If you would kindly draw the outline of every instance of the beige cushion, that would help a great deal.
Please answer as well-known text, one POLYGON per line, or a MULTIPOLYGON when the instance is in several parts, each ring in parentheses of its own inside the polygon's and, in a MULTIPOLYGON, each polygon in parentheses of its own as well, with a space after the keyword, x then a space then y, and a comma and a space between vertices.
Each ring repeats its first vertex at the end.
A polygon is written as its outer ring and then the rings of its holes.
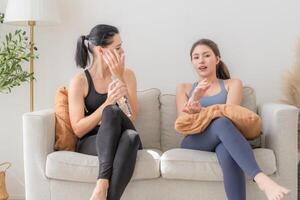
MULTIPOLYGON (((223 179, 222 171, 218 162, 216 154, 212 152, 201 151, 185 149, 173 149, 164 153, 161 157, 161 171, 162 177, 170 179, 196 180, 209 181, 222 181, 223 179)), ((268 149, 258 148, 253 150, 257 162, 262 171, 269 175, 270 175, 276 172, 276 165, 275 156, 272 150, 268 149)))
MULTIPOLYGON (((173 94, 164 94, 160 96, 161 108, 161 148, 163 152, 172 148, 176 148, 180 147, 180 144, 182 140, 183 136, 175 131, 174 127, 174 123, 176 119, 177 112, 176 107, 176 96, 173 94)), ((243 88, 243 100, 241 105, 257 113, 256 98, 255 93, 253 89, 247 86, 243 88)), ((257 139, 249 141, 252 147, 259 147, 260 145, 260 137, 257 139)))
MULTIPOLYGON (((99 166, 97 157, 74 152, 64 151, 58 151, 52 153, 47 156, 46 167, 46 175, 48 178, 73 181, 94 183, 98 175, 98 170, 99 166)), ((160 175, 159 169, 161 152, 158 150, 152 150, 149 149, 145 150, 139 150, 138 152, 136 164, 132 180, 150 179, 159 177, 160 175)))
POLYGON ((143 146, 143 148, 152 148, 159 149, 161 148, 160 141, 160 112, 159 107, 160 105, 159 100, 160 90, 158 89, 149 89, 142 91, 138 91, 138 95, 139 111, 137 118, 134 124, 140 136, 143 146))
POLYGON ((177 114, 176 103, 176 96, 172 94, 164 94, 160 96, 161 108, 161 148, 163 152, 168 150, 172 148, 175 148, 180 147, 181 142, 184 137, 183 135, 178 133, 174 128, 174 124, 176 119, 177 114))
POLYGON ((257 108, 256 97, 255 90, 252 88, 248 86, 244 86, 243 89, 243 96, 241 106, 242 106, 249 109, 250 110, 256 113, 257 113, 257 108))

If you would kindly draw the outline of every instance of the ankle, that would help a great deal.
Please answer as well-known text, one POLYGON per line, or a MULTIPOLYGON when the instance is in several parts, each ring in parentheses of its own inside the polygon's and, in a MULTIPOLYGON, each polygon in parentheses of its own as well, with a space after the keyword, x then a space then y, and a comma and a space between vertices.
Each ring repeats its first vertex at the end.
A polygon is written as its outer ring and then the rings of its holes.
POLYGON ((109 182, 108 179, 98 179, 96 184, 99 189, 103 190, 107 190, 109 186, 109 182))
POLYGON ((254 180, 257 184, 259 188, 263 191, 264 191, 267 185, 267 182, 269 178, 268 176, 261 172, 257 174, 254 178, 254 180))

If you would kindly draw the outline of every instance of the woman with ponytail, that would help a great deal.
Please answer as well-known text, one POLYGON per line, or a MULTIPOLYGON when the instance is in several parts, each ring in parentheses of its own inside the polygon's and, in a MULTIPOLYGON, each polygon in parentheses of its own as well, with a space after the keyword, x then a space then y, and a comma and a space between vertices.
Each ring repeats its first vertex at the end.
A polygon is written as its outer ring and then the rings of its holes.
MULTIPOLYGON (((269 200, 279 200, 284 198, 289 192, 289 190, 277 184, 260 170, 255 160, 252 149, 247 141, 231 121, 225 117, 221 117, 216 119, 202 132, 198 134, 189 135, 184 138, 181 144, 182 148, 206 151, 215 152, 223 172, 225 192, 228 200, 246 200, 245 174, 251 177, 257 184, 260 189, 264 192, 269 200)), ((190 114, 201 112, 201 107, 206 107, 215 104, 234 104, 239 105, 242 100, 242 82, 237 79, 231 79, 229 72, 227 67, 221 59, 220 52, 217 45, 212 41, 208 39, 202 39, 193 44, 190 53, 191 60, 194 68, 198 76, 198 81, 192 84, 188 83, 184 83, 177 86, 176 99, 178 115, 179 116, 185 113, 190 114)))
POLYGON ((78 136, 79 140, 76 147, 77 152, 85 154, 98 156, 99 164, 99 171, 95 188, 91 196, 90 200, 119 200, 121 196, 132 176, 136 161, 137 151, 142 148, 142 144, 133 124, 138 112, 138 107, 136 89, 136 80, 134 72, 125 66, 124 61, 124 53, 121 38, 117 28, 109 25, 100 24, 94 27, 88 35, 80 36, 77 42, 77 46, 75 59, 76 63, 83 71, 78 74, 70 81, 69 92, 69 111, 71 124, 75 134, 78 136), (126 96, 127 103, 130 108, 130 115, 126 114, 119 108, 118 101, 126 96))

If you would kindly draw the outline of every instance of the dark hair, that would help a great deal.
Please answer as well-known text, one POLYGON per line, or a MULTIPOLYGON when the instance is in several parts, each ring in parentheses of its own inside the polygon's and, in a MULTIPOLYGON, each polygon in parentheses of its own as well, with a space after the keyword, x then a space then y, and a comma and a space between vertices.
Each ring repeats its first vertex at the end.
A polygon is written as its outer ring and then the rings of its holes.
POLYGON ((89 34, 90 35, 84 35, 80 36, 77 42, 76 54, 75 57, 76 65, 82 68, 86 68, 90 61, 89 52, 92 54, 93 53, 92 48, 94 46, 100 46, 105 47, 109 45, 113 42, 112 39, 114 35, 119 33, 119 30, 115 27, 110 25, 100 24, 92 28, 92 29, 89 34))
MULTIPOLYGON (((216 43, 211 40, 207 39, 201 39, 194 43, 190 51, 190 56, 192 60, 192 54, 195 48, 199 45, 203 45, 207 46, 212 50, 214 54, 220 58, 221 58, 220 52, 218 47, 216 43)), ((220 60, 216 67, 217 67, 216 71, 216 75, 218 79, 230 79, 230 74, 228 69, 224 62, 221 60, 220 60)))

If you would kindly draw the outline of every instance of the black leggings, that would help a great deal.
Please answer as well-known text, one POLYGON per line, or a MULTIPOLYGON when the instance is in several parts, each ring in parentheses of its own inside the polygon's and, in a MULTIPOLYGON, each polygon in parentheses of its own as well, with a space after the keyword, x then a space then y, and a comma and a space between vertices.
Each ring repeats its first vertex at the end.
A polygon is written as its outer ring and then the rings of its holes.
POLYGON ((135 166, 138 149, 142 149, 142 144, 139 136, 135 130, 135 128, 130 119, 122 112, 118 106, 111 105, 104 108, 102 115, 102 120, 101 125, 96 135, 93 135, 83 139, 77 145, 77 152, 98 156, 99 162, 99 172, 98 179, 109 179, 109 187, 107 196, 107 200, 119 200, 132 176, 135 166))

